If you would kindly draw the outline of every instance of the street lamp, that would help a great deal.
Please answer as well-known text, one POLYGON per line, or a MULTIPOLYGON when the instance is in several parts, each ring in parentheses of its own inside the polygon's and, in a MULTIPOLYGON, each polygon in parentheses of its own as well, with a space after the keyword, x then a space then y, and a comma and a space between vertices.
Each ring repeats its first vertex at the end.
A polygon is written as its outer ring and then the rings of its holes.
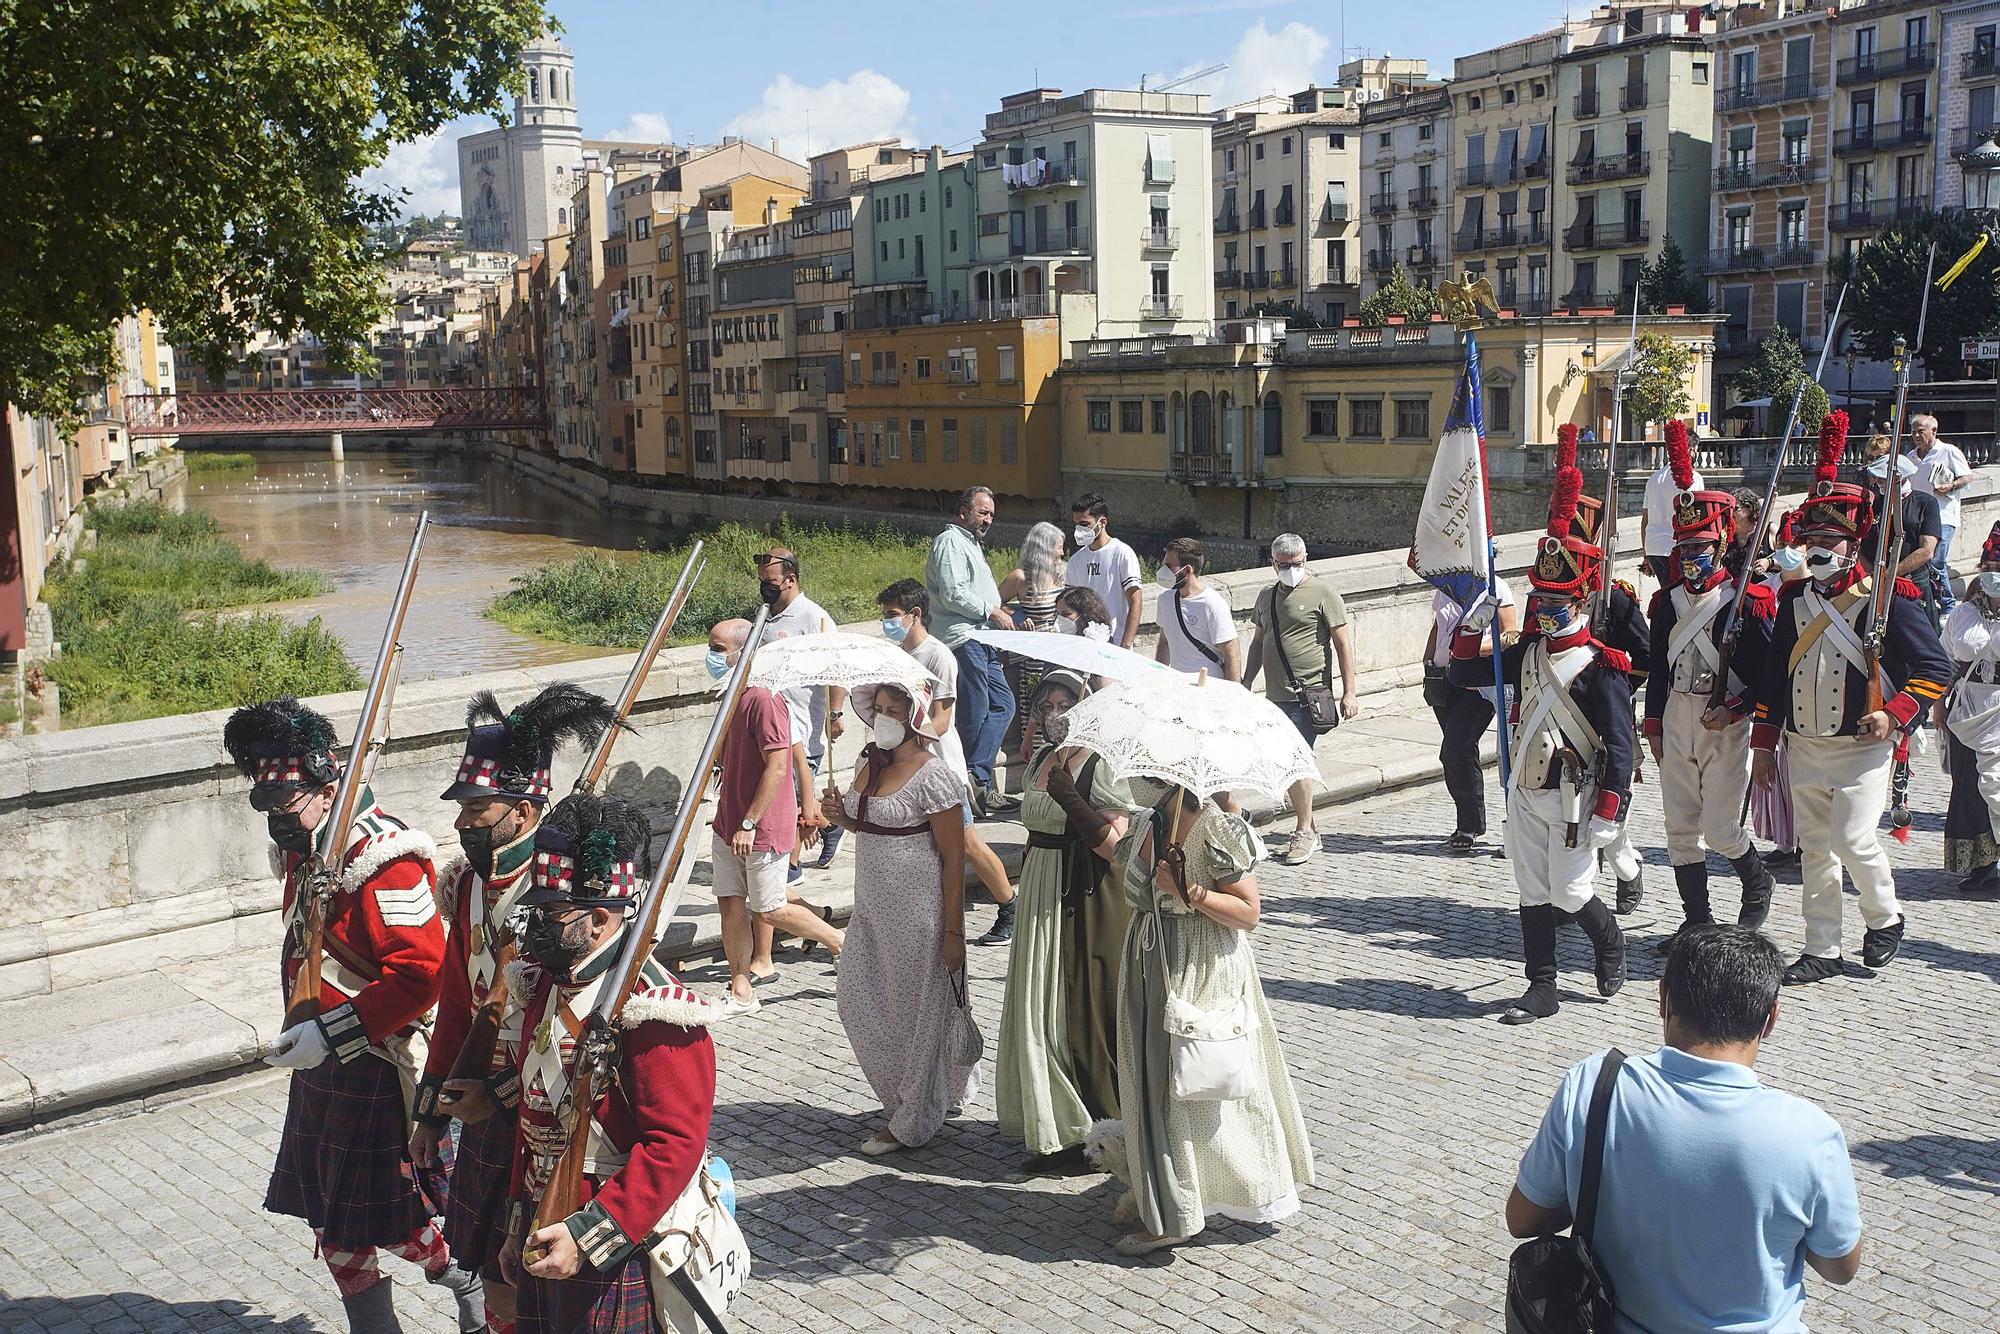
POLYGON ((1990 133, 1985 141, 1960 156, 1965 205, 1973 213, 1989 214, 2000 209, 2000 137, 1990 133))

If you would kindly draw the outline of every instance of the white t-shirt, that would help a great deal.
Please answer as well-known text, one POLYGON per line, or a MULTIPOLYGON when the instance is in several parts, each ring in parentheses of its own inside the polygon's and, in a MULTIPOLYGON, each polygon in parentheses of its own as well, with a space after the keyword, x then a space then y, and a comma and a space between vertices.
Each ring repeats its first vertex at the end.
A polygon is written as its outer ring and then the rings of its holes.
MULTIPOLYGON (((1436 630, 1431 662, 1433 666, 1444 667, 1449 665, 1451 640, 1464 614, 1465 609, 1442 590, 1434 590, 1433 608, 1436 630)), ((1505 580, 1496 578, 1495 591, 1499 605, 1506 607, 1516 605, 1513 593, 1505 580)))
POLYGON ((1104 601, 1112 620, 1112 643, 1122 643, 1128 618, 1127 592, 1141 586, 1141 566, 1131 546, 1113 537, 1100 549, 1084 548, 1072 555, 1067 563, 1066 582, 1069 587, 1088 587, 1104 601))
MULTIPOLYGON (((1649 556, 1670 556, 1674 550, 1673 502, 1683 489, 1675 483, 1670 466, 1663 466, 1648 481, 1644 496, 1645 534, 1645 554, 1649 556)), ((1698 470, 1692 474, 1691 490, 1704 489, 1705 482, 1698 470)))
POLYGON ((1220 646, 1236 642, 1237 628, 1229 602, 1221 592, 1213 588, 1205 588, 1199 594, 1179 600, 1180 616, 1175 613, 1176 592, 1163 589, 1159 595, 1156 616, 1161 637, 1168 647, 1168 663, 1174 670, 1192 675, 1204 670, 1220 675, 1222 657, 1220 646), (1196 642, 1209 646, 1216 656, 1212 660, 1196 646, 1196 642), (1194 639, 1182 631, 1181 622, 1183 618, 1194 639))
MULTIPOLYGON (((936 678, 931 687, 933 702, 956 702, 957 663, 950 650, 936 636, 929 636, 921 644, 913 647, 906 645, 905 650, 936 678)), ((963 776, 966 769, 963 747, 955 726, 945 728, 941 737, 930 743, 930 748, 955 772, 963 776)))
MULTIPOLYGON (((780 693, 793 717, 795 742, 804 741, 808 757, 822 755, 826 749, 825 729, 828 710, 826 690, 822 687, 802 687, 780 693), (803 716, 804 728, 799 726, 803 716)), ((784 611, 774 611, 766 621, 766 643, 781 637, 788 638, 829 631, 835 628, 832 618, 815 602, 801 592, 784 611)))
POLYGON ((1912 490, 1932 495, 1937 499, 1941 526, 1956 529, 1960 518, 1960 499, 1958 494, 1940 495, 1934 489, 1939 482, 1951 482, 1968 475, 1973 469, 1959 447, 1937 439, 1927 454, 1919 455, 1913 450, 1905 455, 1917 468, 1909 484, 1912 490))

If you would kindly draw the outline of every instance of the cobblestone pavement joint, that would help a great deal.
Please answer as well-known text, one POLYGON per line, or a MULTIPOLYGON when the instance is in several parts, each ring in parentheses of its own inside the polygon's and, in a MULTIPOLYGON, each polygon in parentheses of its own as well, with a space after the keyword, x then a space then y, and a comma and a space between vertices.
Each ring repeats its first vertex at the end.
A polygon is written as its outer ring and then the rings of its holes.
MULTIPOLYGON (((1635 823, 1648 859, 1648 901, 1628 919, 1633 984, 1607 1004, 1590 989, 1586 943, 1566 933, 1562 1014, 1520 1030, 1492 1020, 1520 987, 1514 893, 1506 861, 1445 855, 1451 807, 1436 787, 1321 813, 1328 848, 1303 868, 1262 867, 1265 917, 1256 939, 1263 974, 1312 1132, 1320 1179, 1298 1218, 1277 1227, 1220 1226, 1170 1257, 1117 1258, 1105 1177, 1025 1178, 1020 1147, 997 1136, 989 1088, 927 1148, 886 1161, 854 1155, 877 1111, 838 1027, 832 971, 820 961, 786 960, 761 1012, 717 1029, 722 1074, 713 1141, 734 1166, 757 1269, 730 1320, 754 1330, 931 1329, 1494 1330, 1509 1245, 1499 1214, 1514 1168, 1563 1068, 1610 1043, 1638 1053, 1657 1045, 1655 942, 1677 916, 1654 789, 1640 788, 1635 823)), ((1995 1069, 1994 983, 2000 982, 2000 904, 1964 900, 1939 866, 1943 786, 1933 761, 1919 765, 1913 840, 1889 845, 1911 924, 1902 958, 1874 978, 1861 975, 1857 912, 1847 912, 1848 978, 1785 994, 1783 1017, 1759 1067, 1768 1082, 1814 1099, 1843 1123, 1859 1177, 1868 1249, 1862 1275, 1843 1291, 1810 1280, 1809 1320, 1816 1331, 1986 1330, 2000 1307, 2000 1260, 1992 1226, 2000 1184, 2000 1076, 1995 1069)), ((0 1211, 14 1222, 0 1257, 0 1329, 37 1334, 344 1329, 339 1305, 303 1225, 259 1211, 283 1107, 282 1075, 248 1074, 134 1115, 0 1138, 0 1211)), ((449 1331, 448 1306, 391 1259, 408 1329, 449 1331)), ((974 998, 990 1044, 996 1029, 1006 952, 973 949, 974 998)), ((1800 942, 1796 880, 1782 884, 1770 931, 1789 952, 1800 942)), ((1714 858, 1719 905, 1734 884, 1714 858)))

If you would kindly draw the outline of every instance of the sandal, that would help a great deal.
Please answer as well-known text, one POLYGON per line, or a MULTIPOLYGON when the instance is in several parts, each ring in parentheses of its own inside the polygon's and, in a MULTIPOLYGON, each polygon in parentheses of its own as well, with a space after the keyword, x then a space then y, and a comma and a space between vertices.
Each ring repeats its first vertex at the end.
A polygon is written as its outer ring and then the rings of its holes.
MULTIPOLYGON (((809 958, 818 947, 817 942, 808 937, 799 938, 800 958, 809 958)), ((833 919, 833 909, 829 906, 816 906, 805 904, 824 922, 831 926, 833 919)))
POLYGON ((1478 846, 1476 837, 1463 831, 1455 831, 1446 841, 1445 845, 1448 850, 1455 852, 1471 852, 1478 846))

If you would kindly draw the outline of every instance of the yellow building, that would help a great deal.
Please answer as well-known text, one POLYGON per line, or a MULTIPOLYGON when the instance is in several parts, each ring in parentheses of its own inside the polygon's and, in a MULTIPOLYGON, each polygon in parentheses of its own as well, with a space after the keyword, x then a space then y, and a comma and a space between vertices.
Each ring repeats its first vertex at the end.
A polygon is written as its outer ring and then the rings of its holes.
POLYGON ((907 503, 913 490, 948 498, 972 483, 986 485, 1003 497, 1045 501, 1056 495, 1059 478, 1059 406, 1056 377, 1062 350, 1055 316, 1005 320, 914 325, 888 330, 850 331, 847 340, 846 400, 850 446, 830 459, 829 481, 846 488, 890 491, 889 501, 907 503))

